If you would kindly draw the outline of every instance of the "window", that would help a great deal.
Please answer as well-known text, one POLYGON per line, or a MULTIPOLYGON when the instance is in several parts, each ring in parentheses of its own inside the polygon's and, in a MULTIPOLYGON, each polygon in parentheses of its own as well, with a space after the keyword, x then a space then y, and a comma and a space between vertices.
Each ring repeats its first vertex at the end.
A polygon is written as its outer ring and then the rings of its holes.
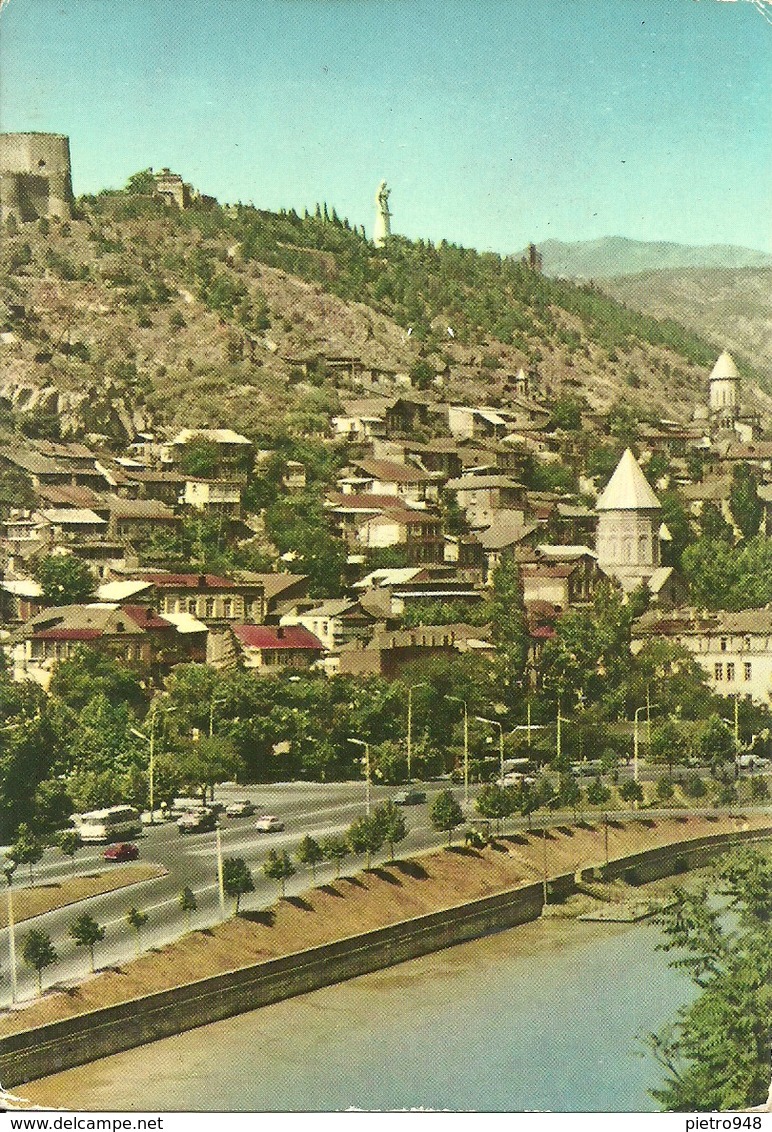
POLYGON ((212 618, 214 615, 214 599, 208 598, 205 602, 205 616, 208 618, 212 618))
POLYGON ((752 677, 752 665, 748 662, 744 662, 744 681, 750 681, 752 677))
POLYGON ((187 601, 187 612, 190 614, 195 616, 197 612, 197 598, 189 598, 187 601))
POLYGON ((733 682, 735 679, 735 664, 731 662, 727 663, 726 670, 726 678, 728 682, 733 682))
POLYGON ((223 616, 226 618, 232 618, 233 614, 233 604, 232 599, 223 599, 223 616))
POLYGON ((751 637, 746 635, 745 640, 745 649, 750 652, 751 646, 751 637))
POLYGON ((717 662, 714 667, 714 678, 717 682, 723 680, 723 664, 717 662))
POLYGON ((727 651, 727 639, 725 638, 721 638, 720 645, 720 650, 723 652, 727 651))

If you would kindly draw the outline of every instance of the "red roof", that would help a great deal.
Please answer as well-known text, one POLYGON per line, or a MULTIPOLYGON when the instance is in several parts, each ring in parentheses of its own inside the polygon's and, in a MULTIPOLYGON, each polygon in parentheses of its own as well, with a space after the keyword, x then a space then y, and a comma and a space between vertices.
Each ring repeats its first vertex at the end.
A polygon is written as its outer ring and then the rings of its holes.
POLYGON ((247 647, 261 649, 303 649, 324 652, 324 646, 318 638, 303 626, 275 626, 243 624, 233 626, 233 632, 240 642, 247 647))
POLYGON ((151 582, 160 587, 183 587, 192 589, 205 588, 234 588, 235 584, 231 579, 211 574, 179 573, 153 573, 143 572, 134 575, 139 579, 151 582))
POLYGON ((541 639, 545 640, 555 637, 556 633, 555 629, 549 626, 540 626, 530 630, 530 636, 535 639, 541 639))
POLYGON ((100 638, 104 633, 100 630, 96 629, 78 628, 74 627, 72 628, 53 628, 34 632, 34 639, 57 640, 95 640, 100 638))
POLYGON ((168 621, 154 613, 153 611, 144 606, 132 605, 124 605, 120 608, 127 615, 140 627, 145 630, 168 630, 173 629, 173 625, 168 621))

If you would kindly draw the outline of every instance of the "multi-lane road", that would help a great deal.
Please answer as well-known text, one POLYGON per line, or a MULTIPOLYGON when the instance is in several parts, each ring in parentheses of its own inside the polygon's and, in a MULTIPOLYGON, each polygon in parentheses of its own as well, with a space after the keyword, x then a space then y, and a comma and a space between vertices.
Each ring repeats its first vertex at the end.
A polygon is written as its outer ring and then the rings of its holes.
MULTIPOLYGON (((216 833, 180 834, 174 821, 146 827, 137 842, 142 860, 164 866, 167 875, 96 897, 48 913, 16 925, 18 998, 22 1001, 36 994, 36 974, 21 963, 20 944, 31 927, 41 928, 51 936, 59 959, 44 972, 44 985, 82 978, 89 970, 88 950, 76 947, 68 931, 77 913, 86 910, 106 929, 105 941, 95 947, 97 967, 121 963, 135 955, 136 936, 126 923, 126 914, 132 905, 149 915, 140 937, 143 949, 172 941, 187 930, 187 918, 180 908, 180 892, 187 886, 194 891, 198 906, 191 923, 200 928, 220 920, 216 833)), ((220 818, 222 857, 243 857, 252 872, 256 891, 242 900, 242 908, 264 907, 276 901, 278 885, 264 876, 263 865, 269 849, 286 849, 293 857, 299 841, 307 834, 318 840, 345 833, 355 818, 365 813, 365 784, 357 783, 288 783, 251 787, 223 785, 217 788, 216 799, 225 804, 237 798, 249 798, 258 806, 255 817, 220 818), (283 832, 263 833, 254 829, 258 814, 275 814, 286 824, 283 832)), ((73 863, 57 849, 49 849, 34 870, 34 884, 51 883, 100 869, 120 870, 124 865, 103 862, 103 845, 87 845, 78 850, 73 863)), ((426 785, 427 802, 404 808, 409 832, 399 851, 410 853, 441 844, 445 836, 432 829, 428 809, 435 794, 449 785, 443 781, 426 785)), ((0 1005, 11 1001, 7 931, 0 932, 0 1005)), ((296 864, 297 874, 287 882, 287 894, 299 893, 312 885, 312 872, 296 864)), ((372 786, 373 807, 395 795, 396 787, 372 786)), ((316 883, 332 878, 336 867, 325 863, 316 868, 316 883)), ((342 863, 345 872, 362 866, 361 860, 352 856, 342 863)), ((14 890, 25 881, 26 866, 16 873, 14 890)), ((226 898, 226 914, 231 915, 232 901, 226 898)), ((462 790, 454 791, 461 801, 462 790)))
MULTIPOLYGON (((194 927, 206 927, 220 920, 216 833, 180 834, 174 821, 147 827, 137 840, 142 860, 159 864, 167 871, 163 876, 126 887, 22 922, 16 925, 18 997, 21 1002, 36 994, 36 974, 21 963, 20 944, 31 927, 43 928, 52 938, 59 960, 44 972, 44 985, 81 979, 89 973, 87 950, 76 947, 68 931, 77 913, 86 910, 106 929, 106 940, 96 946, 97 967, 119 964, 134 956, 137 938, 125 921, 129 908, 135 906, 149 916, 140 938, 143 949, 159 946, 178 937, 187 930, 187 918, 180 908, 180 892, 187 886, 194 891, 198 907, 191 920, 194 927)), ((299 841, 307 834, 320 841, 333 835, 345 833, 355 818, 365 813, 365 785, 361 783, 285 783, 250 787, 223 785, 217 788, 216 799, 225 804, 238 798, 249 798, 258 808, 254 817, 220 818, 222 857, 243 857, 251 870, 256 890, 241 901, 244 909, 266 907, 277 899, 277 884, 264 876, 263 867, 269 848, 286 849, 293 858, 299 841), (285 824, 284 832, 262 833, 254 827, 259 814, 276 814, 285 824)), ((51 883, 100 868, 119 870, 126 866, 103 862, 104 845, 82 846, 72 863, 57 849, 49 849, 35 869, 35 884, 51 883)), ((432 829, 429 811, 434 796, 451 785, 443 781, 422 785, 427 797, 424 803, 403 808, 409 833, 398 849, 403 856, 442 844, 447 836, 432 829)), ((316 868, 316 879, 296 862, 297 872, 287 883, 287 894, 297 893, 335 876, 335 866, 325 863, 316 868)), ((0 931, 0 1005, 8 1005, 11 996, 7 930, 0 931)), ((373 785, 372 806, 394 797, 397 787, 373 785)), ((534 815, 533 826, 566 820, 557 814, 534 815)), ((342 863, 345 873, 361 869, 364 859, 351 856, 342 863)), ((673 809, 646 810, 647 817, 673 816, 673 809)), ((467 820, 476 816, 473 800, 478 788, 472 788, 467 820)), ((21 884, 27 867, 16 874, 14 890, 21 884)), ((453 785, 453 793, 461 803, 464 789, 453 785)), ((636 812, 614 812, 614 818, 634 817, 636 812)), ((226 915, 231 915, 231 901, 226 899, 226 915)), ((507 827, 524 823, 508 818, 507 827)))

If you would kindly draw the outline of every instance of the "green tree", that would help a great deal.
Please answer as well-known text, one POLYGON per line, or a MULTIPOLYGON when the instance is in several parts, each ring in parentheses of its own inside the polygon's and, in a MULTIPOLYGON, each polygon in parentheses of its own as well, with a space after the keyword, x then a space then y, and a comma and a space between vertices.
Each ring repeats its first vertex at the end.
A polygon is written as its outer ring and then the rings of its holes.
POLYGON ((328 837, 321 845, 324 858, 327 860, 334 861, 336 865, 336 878, 340 878, 340 870, 342 862, 349 854, 349 847, 346 839, 338 836, 328 837))
POLYGON ((405 817, 400 808, 390 801, 377 808, 376 813, 381 824, 384 840, 389 845, 391 861, 395 859, 395 846, 407 837, 407 826, 405 817))
POLYGON ((706 722, 697 737, 697 748, 702 762, 709 763, 713 774, 715 778, 726 777, 734 773, 735 743, 732 731, 717 715, 713 715, 706 722))
POLYGON ((33 865, 41 860, 44 850, 44 843, 39 837, 35 835, 26 823, 21 823, 18 828, 16 839, 12 846, 8 855, 20 865, 27 864, 29 868, 29 880, 31 885, 33 880, 33 865))
POLYGON ((366 869, 370 870, 372 854, 378 852, 382 847, 385 839, 383 825, 377 814, 373 814, 354 819, 346 835, 351 852, 356 855, 364 853, 366 857, 366 869))
POLYGON ((152 195, 155 191, 155 179, 151 168, 147 168, 131 175, 128 179, 124 191, 129 194, 136 195, 152 195))
POLYGON ((655 792, 656 796, 659 801, 669 801, 674 796, 674 788, 670 776, 662 776, 656 781, 655 792))
POLYGON ((178 463, 181 471, 189 475, 206 478, 217 476, 219 470, 220 454, 218 445, 205 437, 194 437, 181 447, 178 463))
POLYGON ((73 873, 74 871, 74 858, 77 851, 82 844, 80 838, 76 832, 71 830, 65 830, 58 837, 57 844, 63 855, 70 858, 73 864, 73 873))
MULTIPOLYGON (((234 912, 238 915, 241 897, 254 891, 254 883, 251 872, 243 858, 225 858, 223 862, 223 886, 226 894, 235 899, 234 912)), ((266 875, 270 875, 266 869, 266 875)))
POLYGON ((695 772, 685 778, 683 784, 683 790, 685 795, 690 798, 695 799, 704 798, 707 793, 707 788, 703 780, 699 774, 695 772))
POLYGON ((661 923, 666 938, 665 949, 677 953, 671 964, 689 972, 699 992, 696 998, 678 1011, 675 1022, 650 1039, 652 1050, 667 1074, 662 1085, 651 1092, 663 1109, 671 1111, 710 1111, 745 1110, 766 1100, 770 1082, 772 1038, 772 1012, 770 1000, 772 981, 772 862, 756 852, 743 849, 721 861, 711 885, 692 892, 677 891, 675 905, 661 915, 661 923), (710 897, 711 892, 729 901, 734 914, 730 918, 710 897))
POLYGON ((240 761, 236 754, 233 742, 226 736, 202 736, 194 742, 185 741, 182 750, 178 751, 175 762, 180 779, 202 793, 202 798, 206 798, 208 788, 212 790, 217 783, 231 779, 240 770, 240 761))
POLYGON ((306 835, 300 842, 296 854, 297 858, 300 864, 306 867, 310 867, 312 871, 312 876, 315 883, 316 867, 324 858, 324 854, 320 845, 311 835, 306 835))
POLYGON ((769 786, 765 778, 758 776, 752 776, 749 782, 751 799, 755 801, 761 801, 766 799, 770 796, 769 786))
POLYGON ((730 490, 729 505, 733 520, 746 539, 758 534, 763 512, 763 505, 757 494, 758 480, 754 470, 744 463, 735 464, 730 490))
POLYGON ((263 867, 265 875, 270 879, 276 880, 279 884, 281 898, 285 896, 286 880, 295 874, 295 869, 286 850, 276 850, 270 849, 263 867))
POLYGON ((141 911, 133 905, 129 910, 126 916, 126 921, 135 933, 136 954, 139 959, 141 942, 141 930, 147 924, 149 917, 147 913, 141 911))
POLYGON ((664 762, 668 765, 669 774, 672 778, 673 766, 683 764, 688 752, 688 743, 683 733, 672 719, 667 719, 652 731, 650 752, 652 760, 659 763, 664 762))
POLYGON ((191 929, 192 914, 196 911, 198 906, 195 894, 190 886, 186 886, 180 893, 180 897, 179 901, 181 911, 185 914, 188 933, 191 929))
POLYGON ((508 691, 510 698, 514 693, 514 689, 522 679, 528 652, 528 636, 519 566, 514 557, 504 557, 495 570, 492 579, 491 615, 493 641, 496 647, 497 664, 502 682, 502 691, 508 691))
POLYGON ((453 830, 459 826, 463 820, 463 810, 451 791, 444 790, 435 796, 430 809, 430 819, 433 828, 439 831, 448 832, 448 845, 451 844, 453 830))
POLYGON ((719 506, 715 503, 709 500, 704 502, 698 518, 698 522, 701 538, 711 541, 719 541, 731 544, 734 536, 731 524, 727 522, 719 506))
POLYGON ((592 805, 603 805, 608 802, 611 796, 611 792, 607 786, 603 783, 600 777, 595 777, 587 787, 586 792, 587 801, 592 805))
POLYGON ((577 813, 582 801, 583 796, 582 791, 574 775, 567 773, 561 773, 559 781, 559 788, 558 792, 561 805, 569 807, 571 809, 575 822, 577 818, 577 813))
POLYGON ((497 832, 501 834, 504 819, 512 814, 514 806, 514 801, 511 793, 504 787, 496 783, 488 783, 481 788, 475 803, 478 812, 484 817, 497 821, 497 832))
POLYGON ((619 794, 622 801, 642 803, 644 797, 643 788, 639 782, 632 780, 626 780, 619 788, 619 794))
POLYGON ((36 571, 36 578, 42 588, 44 601, 48 604, 58 606, 88 601, 94 593, 96 582, 94 575, 86 563, 71 555, 50 555, 42 559, 36 571))
POLYGON ((105 927, 99 924, 89 913, 84 911, 77 916, 70 926, 69 933, 74 940, 77 947, 83 946, 88 948, 90 957, 90 967, 93 974, 94 971, 94 950, 96 943, 104 941, 106 932, 105 927))
POLYGON ((38 995, 42 995, 42 973, 44 969, 52 964, 57 960, 58 956, 50 936, 42 930, 33 928, 26 935, 22 944, 22 956, 25 963, 36 971, 38 990, 38 995))

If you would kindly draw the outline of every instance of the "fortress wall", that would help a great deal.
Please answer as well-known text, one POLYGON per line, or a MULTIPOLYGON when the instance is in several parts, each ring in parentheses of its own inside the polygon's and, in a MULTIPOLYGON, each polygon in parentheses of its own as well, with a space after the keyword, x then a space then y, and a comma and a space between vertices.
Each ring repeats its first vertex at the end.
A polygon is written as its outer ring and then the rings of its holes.
POLYGON ((73 199, 69 139, 66 135, 39 133, 0 133, 0 187, 2 191, 0 206, 3 216, 13 211, 19 219, 30 219, 36 216, 51 216, 70 217, 73 199))

